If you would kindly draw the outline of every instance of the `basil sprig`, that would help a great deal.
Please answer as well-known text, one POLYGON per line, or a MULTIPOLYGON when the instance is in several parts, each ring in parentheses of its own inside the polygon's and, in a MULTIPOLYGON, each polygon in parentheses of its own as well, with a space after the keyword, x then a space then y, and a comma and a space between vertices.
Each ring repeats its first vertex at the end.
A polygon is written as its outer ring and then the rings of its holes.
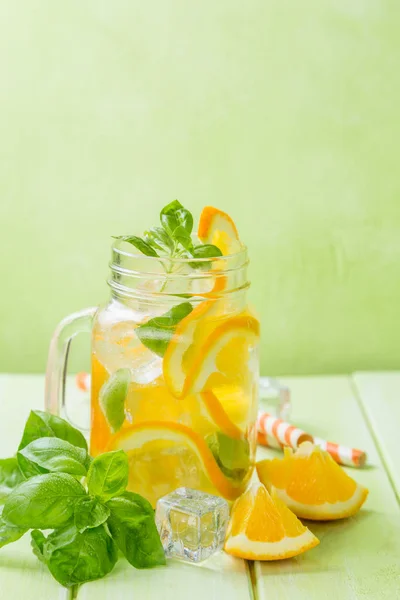
MULTIPOLYGON (((160 215, 160 219, 161 227, 154 227, 146 231, 143 238, 133 235, 119 236, 115 236, 115 239, 120 239, 131 244, 144 255, 153 257, 182 258, 204 259, 222 256, 222 252, 217 246, 210 244, 194 244, 192 239, 193 221, 193 217, 189 210, 184 207, 178 200, 174 200, 162 209, 160 215)), ((208 267, 208 261, 201 260, 190 262, 190 266, 194 269, 208 267)))
POLYGON ((31 543, 33 552, 47 567, 57 581, 67 587, 101 578, 112 570, 118 559, 118 548, 135 568, 146 568, 165 564, 165 557, 154 519, 154 512, 149 502, 137 494, 126 492, 129 473, 128 457, 122 450, 105 453, 93 459, 88 455, 86 442, 81 433, 64 420, 40 411, 32 411, 27 421, 16 458, 0 460, 0 503, 5 502, 0 509, 0 548, 21 538, 27 531, 31 530, 31 543), (46 536, 41 530, 54 530, 46 536))

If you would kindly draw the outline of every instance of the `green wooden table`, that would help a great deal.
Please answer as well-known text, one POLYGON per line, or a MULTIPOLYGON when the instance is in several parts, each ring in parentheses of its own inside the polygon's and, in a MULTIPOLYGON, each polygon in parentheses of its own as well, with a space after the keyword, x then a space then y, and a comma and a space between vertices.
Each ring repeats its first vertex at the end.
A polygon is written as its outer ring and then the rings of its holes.
MULTIPOLYGON (((198 567, 168 560, 168 567, 138 572, 121 559, 112 573, 103 580, 83 585, 78 591, 67 590, 58 585, 32 554, 28 536, 0 550, 0 599, 72 600, 74 592, 78 600, 116 600, 124 597, 129 598, 175 600, 221 600, 356 600, 400 600, 400 456, 398 436, 400 425, 400 373, 360 373, 353 376, 288 378, 284 380, 292 389, 293 404, 292 421, 323 438, 364 449, 368 452, 368 467, 361 470, 349 469, 356 480, 369 488, 370 494, 364 508, 353 518, 328 524, 308 523, 309 528, 322 540, 317 548, 297 558, 271 563, 248 563, 220 553, 198 567)), ((11 455, 17 446, 25 420, 31 408, 43 409, 44 377, 32 375, 0 375, 0 458, 11 455)), ((274 450, 260 449, 260 457, 276 455, 274 450)), ((84 409, 78 406, 77 414, 84 409)))

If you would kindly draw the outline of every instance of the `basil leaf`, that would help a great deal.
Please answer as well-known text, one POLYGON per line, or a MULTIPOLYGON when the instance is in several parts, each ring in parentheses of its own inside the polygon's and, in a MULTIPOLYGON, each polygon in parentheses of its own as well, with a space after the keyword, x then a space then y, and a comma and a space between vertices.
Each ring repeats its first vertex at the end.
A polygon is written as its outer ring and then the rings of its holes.
POLYGON ((129 470, 128 458, 126 454, 123 450, 119 450, 102 454, 96 457, 91 464, 88 473, 87 481, 89 494, 96 496, 102 500, 106 501, 115 496, 122 494, 125 490, 128 482, 129 470))
POLYGON ((104 523, 108 518, 110 514, 110 511, 108 507, 100 503, 98 499, 88 496, 84 496, 75 504, 74 519, 75 525, 78 531, 81 533, 87 529, 96 527, 104 523))
POLYGON ((13 456, 12 458, 0 459, 0 504, 4 503, 6 498, 14 488, 24 481, 24 477, 18 465, 17 459, 13 456))
POLYGON ((193 258, 210 258, 223 256, 222 252, 217 246, 210 244, 205 244, 203 245, 198 245, 193 248, 192 253, 193 258))
POLYGON ((31 544, 32 550, 36 557, 42 562, 46 565, 46 561, 44 557, 44 545, 46 541, 46 538, 42 532, 42 531, 36 529, 31 531, 31 544))
POLYGON ((191 236, 183 226, 179 225, 175 230, 173 234, 175 240, 176 239, 187 251, 191 251, 193 247, 193 243, 191 237, 191 236))
POLYGON ((250 467, 250 449, 249 442, 245 439, 234 439, 220 432, 207 435, 205 440, 221 470, 226 476, 237 481, 243 479, 247 473, 250 467))
POLYGON ((86 475, 85 463, 87 459, 87 453, 85 449, 76 447, 64 440, 57 438, 46 437, 37 439, 18 451, 17 455, 21 471, 28 477, 32 476, 32 470, 36 469, 38 473, 57 472, 67 473, 79 477, 86 475))
POLYGON ((28 528, 21 528, 6 522, 3 518, 0 511, 0 548, 8 544, 16 541, 22 537, 26 532, 28 528))
MULTIPOLYGON (((193 258, 205 259, 206 258, 213 258, 223 256, 222 252, 217 246, 210 244, 205 244, 196 246, 192 249, 190 253, 193 258)), ((205 269, 210 269, 210 262, 202 260, 203 261, 196 262, 194 261, 189 263, 192 268, 196 269, 200 268, 205 269)))
POLYGON ((107 503, 111 513, 107 523, 112 537, 131 565, 137 568, 148 568, 165 564, 165 555, 155 523, 153 510, 150 503, 140 495, 130 492, 125 492, 122 496, 112 499, 107 503))
POLYGON ((86 530, 82 533, 78 532, 74 526, 64 529, 55 531, 49 535, 43 547, 44 558, 49 569, 54 578, 61 584, 67 587, 99 579, 111 572, 118 560, 118 550, 112 539, 107 533, 103 525, 96 528, 86 530))
POLYGON ((81 484, 71 475, 63 473, 49 473, 33 477, 20 484, 8 497, 4 506, 3 517, 6 522, 24 528, 52 529, 62 527, 68 523, 74 514, 74 506, 81 496, 85 495, 85 491, 81 484))
POLYGON ((157 250, 163 251, 169 254, 173 253, 174 247, 174 243, 172 239, 165 229, 158 227, 154 227, 144 233, 145 241, 157 250))
POLYGON ((36 439, 44 437, 55 437, 66 441, 87 451, 87 444, 85 439, 81 432, 75 428, 66 421, 57 416, 41 411, 31 411, 26 423, 21 441, 18 450, 20 450, 36 439))
POLYGON ((126 242, 131 244, 142 253, 148 256, 154 257, 158 257, 158 254, 154 248, 144 240, 137 236, 132 235, 130 236, 115 236, 115 239, 120 239, 126 242))
POLYGON ((101 388, 99 396, 99 403, 102 411, 111 429, 112 433, 116 433, 122 426, 125 420, 125 401, 128 393, 129 385, 131 381, 131 373, 129 368, 122 368, 117 370, 101 388))
POLYGON ((165 352, 179 322, 192 312, 193 308, 189 302, 185 302, 175 306, 169 311, 161 316, 152 319, 136 328, 135 332, 139 338, 142 344, 161 357, 163 357, 165 352))
POLYGON ((165 230, 173 237, 176 229, 180 226, 182 226, 190 236, 193 228, 193 218, 190 212, 182 206, 182 205, 178 200, 174 200, 162 209, 160 216, 161 223, 165 230))

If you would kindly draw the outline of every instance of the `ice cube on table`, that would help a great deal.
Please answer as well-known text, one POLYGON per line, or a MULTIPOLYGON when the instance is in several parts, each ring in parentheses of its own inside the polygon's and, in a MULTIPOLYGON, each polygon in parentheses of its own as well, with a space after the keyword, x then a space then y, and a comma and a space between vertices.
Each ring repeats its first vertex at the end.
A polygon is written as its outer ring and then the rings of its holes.
POLYGON ((230 512, 228 503, 223 499, 200 491, 182 487, 158 500, 156 508, 156 523, 165 552, 167 557, 176 558, 191 562, 201 562, 223 547, 230 512))

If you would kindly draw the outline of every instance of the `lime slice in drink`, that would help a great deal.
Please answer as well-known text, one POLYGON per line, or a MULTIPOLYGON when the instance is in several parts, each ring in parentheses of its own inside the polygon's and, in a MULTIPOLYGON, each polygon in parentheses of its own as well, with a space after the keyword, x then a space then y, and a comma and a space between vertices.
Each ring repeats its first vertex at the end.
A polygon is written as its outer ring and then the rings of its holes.
POLYGON ((130 369, 126 368, 121 368, 116 371, 102 387, 99 396, 99 402, 103 413, 113 433, 117 432, 123 425, 125 418, 125 403, 131 378, 130 369))

